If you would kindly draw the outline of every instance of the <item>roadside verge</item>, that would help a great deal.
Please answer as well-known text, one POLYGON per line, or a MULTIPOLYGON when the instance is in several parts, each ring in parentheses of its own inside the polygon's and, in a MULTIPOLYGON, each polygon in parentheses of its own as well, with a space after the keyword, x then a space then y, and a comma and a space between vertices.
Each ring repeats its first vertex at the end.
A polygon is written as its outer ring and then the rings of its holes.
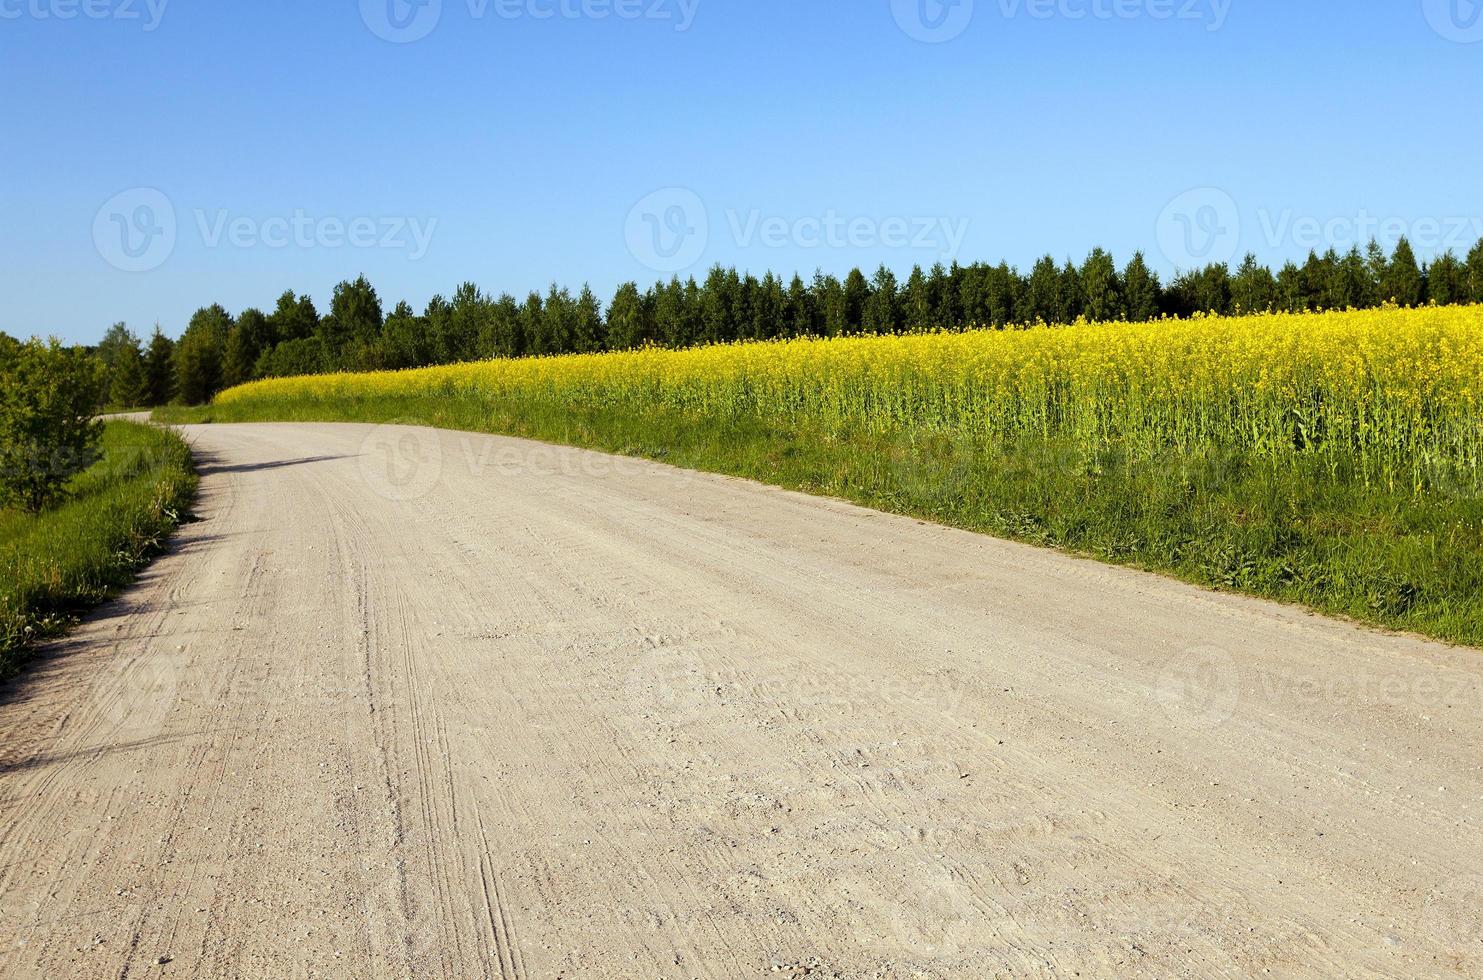
POLYGON ((0 678, 17 673, 34 643, 64 631, 82 613, 109 598, 132 581, 136 573, 164 549, 169 536, 188 511, 198 485, 189 448, 179 434, 166 428, 112 419, 105 426, 99 461, 75 478, 67 501, 38 515, 0 511, 0 678))

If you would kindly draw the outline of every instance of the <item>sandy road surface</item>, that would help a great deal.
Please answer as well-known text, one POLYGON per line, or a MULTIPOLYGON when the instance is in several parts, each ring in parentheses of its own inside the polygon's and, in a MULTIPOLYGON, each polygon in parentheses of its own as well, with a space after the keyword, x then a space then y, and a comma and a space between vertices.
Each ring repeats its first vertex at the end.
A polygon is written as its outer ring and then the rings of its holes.
POLYGON ((0 700, 0 975, 7 977, 734 977, 802 974, 845 977, 1481 975, 1483 967, 1483 654, 1362 631, 1295 611, 827 501, 651 465, 498 438, 353 426, 241 426, 192 429, 204 463, 201 518, 125 598, 104 609, 0 700))

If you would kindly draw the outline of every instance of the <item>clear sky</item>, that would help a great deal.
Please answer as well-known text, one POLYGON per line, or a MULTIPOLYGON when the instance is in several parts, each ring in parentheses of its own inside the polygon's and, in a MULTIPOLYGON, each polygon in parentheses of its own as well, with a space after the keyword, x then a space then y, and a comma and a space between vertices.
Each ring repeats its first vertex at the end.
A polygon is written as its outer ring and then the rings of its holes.
POLYGON ((1332 244, 1409 230, 1423 256, 1483 238, 1483 5, 1471 0, 957 0, 600 0, 65 0, 0 0, 0 329, 93 343, 114 320, 177 334, 198 305, 269 306, 284 288, 310 292, 323 310, 335 282, 365 272, 386 301, 424 302, 468 279, 493 293, 589 282, 606 298, 618 282, 702 273, 715 262, 788 273, 1005 258, 1024 267, 1040 254, 1079 258, 1099 244, 1123 260, 1140 248, 1160 271, 1249 250, 1272 262, 1332 244))

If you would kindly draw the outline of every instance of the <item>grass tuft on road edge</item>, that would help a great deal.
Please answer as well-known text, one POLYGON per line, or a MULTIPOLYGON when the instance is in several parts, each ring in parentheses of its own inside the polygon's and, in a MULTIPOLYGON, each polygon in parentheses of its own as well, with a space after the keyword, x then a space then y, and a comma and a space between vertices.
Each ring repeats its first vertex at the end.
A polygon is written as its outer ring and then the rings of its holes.
POLYGON ((510 435, 657 460, 685 468, 743 477, 795 490, 843 498, 865 506, 1177 576, 1195 584, 1305 605, 1318 611, 1458 643, 1483 647, 1483 499, 1462 490, 1421 494, 1387 487, 1312 457, 1259 458, 1236 452, 1129 454, 1114 445, 1091 454, 1072 441, 1038 437, 992 440, 908 431, 881 433, 780 425, 740 416, 701 416, 669 410, 634 412, 528 399, 506 401, 474 396, 406 397, 381 395, 156 411, 156 419, 175 422, 415 422, 435 427, 510 435))
POLYGON ((193 500, 197 482, 188 446, 179 435, 166 429, 122 421, 108 421, 100 444, 101 460, 73 479, 66 501, 36 516, 0 510, 0 678, 16 673, 30 645, 59 633, 83 612, 113 595, 132 580, 136 572, 161 550, 193 500))

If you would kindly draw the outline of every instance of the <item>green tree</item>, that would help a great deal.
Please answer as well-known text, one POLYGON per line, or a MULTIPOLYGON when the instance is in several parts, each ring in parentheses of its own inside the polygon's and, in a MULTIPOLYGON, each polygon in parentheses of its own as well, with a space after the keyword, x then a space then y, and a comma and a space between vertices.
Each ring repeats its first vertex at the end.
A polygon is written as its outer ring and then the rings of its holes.
POLYGON ((272 333, 272 322, 259 310, 250 307, 237 318, 228 332, 224 349, 222 366, 223 386, 230 387, 252 380, 255 376, 256 365, 263 352, 273 346, 275 338, 272 333))
POLYGON ((755 340, 762 336, 758 331, 761 327, 754 318, 754 310, 756 306, 756 294, 760 284, 752 274, 747 273, 741 276, 738 290, 735 296, 735 307, 734 314, 738 336, 745 340, 755 340))
POLYGON ((255 368, 254 374, 262 378, 295 376, 321 373, 329 369, 319 337, 310 336, 281 342, 263 354, 255 368))
POLYGON ((684 283, 681 292, 680 308, 683 336, 687 338, 686 345, 698 344, 703 324, 702 317, 702 289, 692 275, 684 283))
POLYGON ((690 326, 692 321, 688 315, 686 289, 676 275, 669 283, 659 283, 655 286, 654 312, 655 328, 660 340, 665 347, 678 348, 686 346, 691 342, 690 326))
POLYGON ((1408 240, 1404 236, 1399 239, 1390 259, 1382 285, 1382 298, 1394 300, 1400 306, 1417 306, 1422 302, 1423 279, 1414 253, 1408 240))
POLYGON ((519 304, 513 296, 503 292, 490 308, 484 335, 480 341, 481 357, 513 358, 522 356, 526 351, 526 341, 520 327, 520 313, 519 304))
POLYGON ((1372 238, 1366 248, 1366 262, 1371 283, 1371 292, 1377 298, 1377 302, 1384 302, 1391 298, 1387 295, 1382 295, 1389 272, 1389 260, 1383 248, 1378 241, 1372 238))
POLYGON ((434 363, 435 350, 432 337, 423 320, 405 300, 398 303, 383 325, 381 336, 377 345, 377 359, 383 369, 400 370, 425 366, 434 363))
POLYGON ((1198 271, 1183 274, 1174 280, 1169 289, 1168 302, 1173 311, 1183 316, 1198 314, 1227 314, 1231 308, 1231 280, 1228 268, 1224 264, 1213 263, 1198 271))
POLYGON ((1468 298, 1471 303, 1483 303, 1483 241, 1479 241, 1470 252, 1467 261, 1468 298))
POLYGON ((1248 253, 1239 267, 1231 283, 1231 300, 1233 312, 1249 314, 1265 312, 1273 308, 1277 301, 1277 282, 1269 269, 1259 264, 1254 254, 1248 253))
POLYGON ((819 272, 815 276, 813 287, 816 306, 819 312, 822 336, 839 336, 849 329, 848 311, 843 286, 836 277, 819 272))
POLYGON ((336 286, 332 299, 330 313, 319 322, 318 333, 325 355, 337 366, 343 362, 346 352, 358 347, 374 343, 382 328, 384 319, 379 296, 363 274, 353 281, 343 281, 336 286))
POLYGON ((1277 277, 1278 295, 1278 308, 1286 312, 1302 312, 1308 309, 1305 296, 1302 270, 1290 260, 1284 264, 1277 277))
POLYGON ((108 372, 106 404, 119 408, 130 407, 146 407, 149 403, 149 391, 147 383, 145 358, 137 340, 119 349, 114 359, 112 369, 108 372))
POLYGON ((1123 296, 1123 289, 1112 255, 1097 247, 1090 254, 1084 264, 1080 276, 1080 284, 1083 297, 1083 307, 1086 317, 1093 322, 1108 322, 1126 318, 1126 308, 1123 296))
POLYGON ((1304 308, 1312 310, 1331 309, 1334 305, 1333 291, 1332 287, 1335 276, 1334 263, 1314 250, 1310 250, 1310 254, 1302 267, 1302 288, 1304 308))
POLYGON ((786 327, 787 298, 781 279, 768 271, 753 294, 751 314, 753 326, 751 334, 759 339, 775 339, 784 335, 786 327))
POLYGON ((657 338, 654 332, 652 316, 644 297, 639 291, 636 283, 627 282, 620 285, 609 307, 607 318, 610 347, 615 350, 623 350, 640 348, 654 342, 657 338))
POLYGON ((871 293, 864 310, 862 325, 865 332, 875 334, 895 334, 900 328, 900 305, 896 275, 883 263, 874 274, 871 293))
POLYGON ((138 338, 122 323, 116 323, 106 333, 95 353, 104 370, 104 404, 119 407, 135 407, 142 404, 144 367, 142 347, 138 338))
POLYGON ((576 305, 568 290, 559 287, 553 283, 550 288, 543 304, 536 334, 532 339, 532 353, 539 355, 557 355, 573 350, 576 331, 576 305))
POLYGON ((0 500, 36 514, 60 498, 71 478, 95 462, 102 425, 94 418, 105 394, 105 368, 80 347, 64 347, 55 339, 48 342, 35 339, 19 346, 6 356, 0 374, 0 500))
POLYGON ((96 349, 96 355, 103 365, 106 371, 112 371, 115 360, 121 350, 130 346, 139 347, 139 340, 122 321, 112 325, 106 332, 96 349))
POLYGON ((865 276, 859 268, 852 268, 845 278, 843 285, 844 317, 844 328, 839 333, 860 333, 864 321, 865 310, 870 298, 870 286, 865 276))
POLYGON ((1073 323, 1083 314, 1082 301, 1083 292, 1079 274, 1073 263, 1068 259, 1059 273, 1057 289, 1056 317, 1054 323, 1069 324, 1073 323))
POLYGON ((448 323, 452 316, 451 305, 442 294, 436 294, 428 302, 420 319, 424 335, 419 344, 415 345, 423 358, 420 365, 429 365, 439 363, 442 355, 444 340, 452 331, 448 323))
POLYGON ((934 310, 928 278, 919 265, 915 265, 902 291, 901 302, 901 315, 902 323, 906 331, 916 333, 931 331, 933 326, 934 310))
POLYGON ((444 364, 469 361, 476 358, 479 344, 479 338, 488 332, 492 303, 472 282, 465 282, 459 286, 447 311, 447 316, 440 317, 430 325, 434 328, 432 340, 435 362, 444 364))
POLYGON ((541 334, 541 312, 545 304, 539 293, 533 290, 525 295, 525 301, 521 305, 521 315, 518 320, 521 327, 521 337, 525 338, 525 354, 540 354, 541 334))
POLYGON ((1025 317, 1026 322, 1036 322, 1055 323, 1058 317, 1060 276, 1055 260, 1051 256, 1047 255, 1036 262, 1028 279, 1025 298, 1026 302, 1025 317))
POLYGON ((283 293, 278 300, 274 311, 271 315, 271 335, 279 342, 303 339, 316 335, 320 328, 320 317, 309 295, 297 296, 291 290, 283 293))
POLYGON ((571 350, 580 353, 598 352, 606 349, 608 341, 607 323, 604 321, 601 304, 590 286, 585 283, 575 302, 571 350))
POLYGON ((989 271, 987 266, 977 263, 965 267, 954 265, 952 278, 957 298, 956 308, 960 319, 959 326, 966 327, 987 325, 990 321, 986 305, 986 296, 984 286, 985 279, 989 271))
POLYGON ((1024 286, 1020 274, 1006 263, 1002 262, 999 266, 986 269, 982 279, 982 296, 981 304, 989 325, 1001 328, 1027 318, 1021 311, 1024 286))
POLYGON ((944 330, 956 329, 964 320, 960 305, 960 293, 956 286, 954 277, 960 268, 955 264, 951 272, 940 262, 936 262, 928 274, 927 288, 931 310, 931 329, 944 330))
POLYGON ((742 287, 736 269, 726 269, 718 264, 708 272, 700 298, 701 338, 705 343, 724 343, 740 338, 740 329, 737 307, 742 287))
POLYGON ((152 407, 166 405, 174 398, 176 387, 176 377, 174 361, 175 342, 165 335, 157 323, 154 329, 144 360, 145 388, 145 405, 152 407))
POLYGON ((786 311, 785 315, 791 335, 801 337, 812 336, 818 333, 818 316, 813 296, 800 276, 795 274, 788 288, 786 311))
POLYGON ((1206 266, 1196 278, 1195 300, 1199 311, 1227 315, 1231 312, 1231 281, 1228 267, 1222 263, 1213 263, 1206 266))
POLYGON ((1449 250, 1435 260, 1426 271, 1426 299, 1439 305, 1450 305, 1468 302, 1468 294, 1467 267, 1449 250))
POLYGON ((1134 322, 1146 322, 1156 319, 1160 312, 1162 290, 1157 274, 1150 270, 1141 251, 1135 253, 1125 268, 1123 275, 1124 301, 1128 319, 1134 322))
POLYGON ((195 405, 207 403, 222 387, 224 354, 227 337, 232 325, 232 318, 217 304, 197 310, 175 349, 174 359, 177 382, 177 397, 186 404, 195 405))
POLYGON ((1359 309, 1371 308, 1380 305, 1378 290, 1371 276, 1368 264, 1356 245, 1355 245, 1339 262, 1338 273, 1340 284, 1341 297, 1346 305, 1359 309))

